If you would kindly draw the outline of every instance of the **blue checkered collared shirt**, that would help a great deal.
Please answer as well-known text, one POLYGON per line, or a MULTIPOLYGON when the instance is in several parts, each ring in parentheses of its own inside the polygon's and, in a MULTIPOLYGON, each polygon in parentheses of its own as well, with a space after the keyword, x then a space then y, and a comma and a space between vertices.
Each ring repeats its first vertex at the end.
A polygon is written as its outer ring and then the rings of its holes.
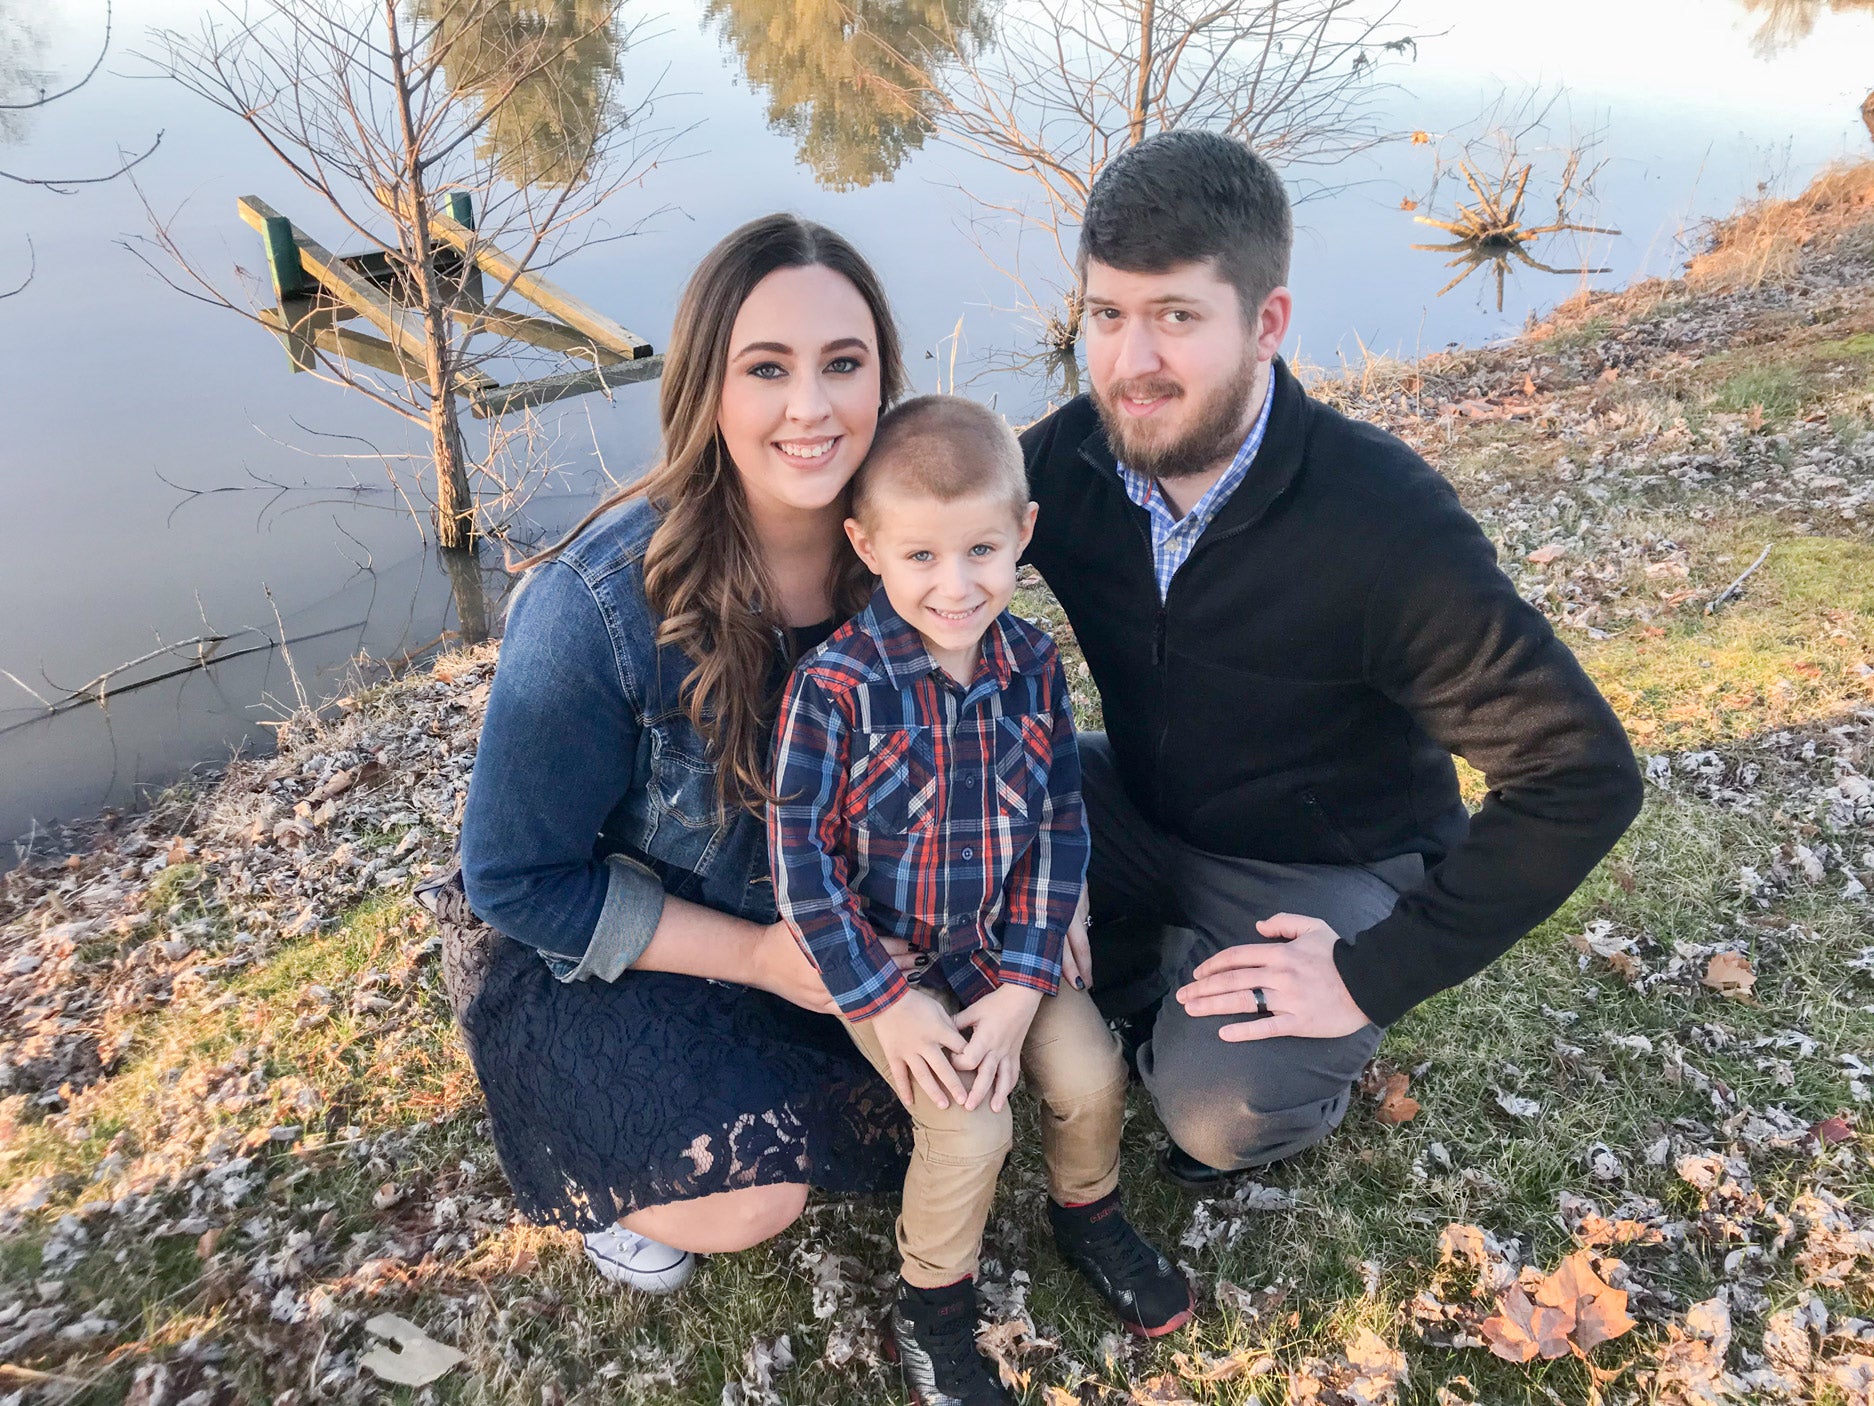
POLYGON ((1265 375, 1265 390, 1258 418, 1226 471, 1185 515, 1176 517, 1157 480, 1134 472, 1121 462, 1116 466, 1129 499, 1146 510, 1150 524, 1155 578, 1162 603, 1176 573, 1191 554, 1205 529, 1242 483, 1263 442, 1273 398, 1273 375, 1265 375))

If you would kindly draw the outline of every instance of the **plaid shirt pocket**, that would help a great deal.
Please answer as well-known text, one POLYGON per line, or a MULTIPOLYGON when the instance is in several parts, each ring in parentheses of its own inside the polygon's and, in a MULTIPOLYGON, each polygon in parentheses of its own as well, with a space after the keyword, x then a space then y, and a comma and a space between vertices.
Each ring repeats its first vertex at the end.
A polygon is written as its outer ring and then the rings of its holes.
POLYGON ((859 733, 848 775, 847 806, 848 822, 860 829, 889 834, 910 834, 928 832, 937 820, 937 781, 933 739, 929 726, 912 725, 887 731, 859 733))
POLYGON ((1053 745, 1049 718, 1031 715, 997 718, 995 769, 998 800, 1013 817, 1025 819, 1038 810, 1046 792, 1053 745))

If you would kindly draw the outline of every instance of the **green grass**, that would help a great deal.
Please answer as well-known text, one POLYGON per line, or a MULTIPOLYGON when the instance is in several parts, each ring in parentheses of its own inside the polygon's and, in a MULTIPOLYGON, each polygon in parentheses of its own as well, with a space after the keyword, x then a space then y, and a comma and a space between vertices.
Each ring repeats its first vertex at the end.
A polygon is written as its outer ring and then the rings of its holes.
POLYGON ((1807 402, 1811 393, 1806 379, 1798 369, 1784 365, 1769 365, 1750 368, 1733 374, 1717 384, 1711 395, 1712 407, 1722 412, 1739 413, 1761 410, 1767 419, 1783 419, 1793 415, 1807 402))

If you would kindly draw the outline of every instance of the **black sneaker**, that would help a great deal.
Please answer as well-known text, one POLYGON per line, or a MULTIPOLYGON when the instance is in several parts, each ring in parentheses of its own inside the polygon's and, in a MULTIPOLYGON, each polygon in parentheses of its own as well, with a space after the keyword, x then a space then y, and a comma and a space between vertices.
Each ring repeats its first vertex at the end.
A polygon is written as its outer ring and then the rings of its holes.
POLYGON ((977 1349, 975 1341, 977 1314, 973 1279, 967 1278, 956 1284, 926 1291, 901 1280, 898 1300, 892 1311, 886 1345, 887 1355, 898 1361, 906 1384, 918 1406, 1015 1406, 1015 1398, 1002 1386, 996 1372, 977 1349))
POLYGON ((1094 1203, 1067 1209, 1049 1200, 1048 1214, 1059 1253, 1093 1285, 1129 1331, 1147 1338, 1169 1334, 1190 1321, 1194 1314, 1194 1297, 1186 1277, 1134 1229, 1124 1217, 1116 1190, 1094 1203))

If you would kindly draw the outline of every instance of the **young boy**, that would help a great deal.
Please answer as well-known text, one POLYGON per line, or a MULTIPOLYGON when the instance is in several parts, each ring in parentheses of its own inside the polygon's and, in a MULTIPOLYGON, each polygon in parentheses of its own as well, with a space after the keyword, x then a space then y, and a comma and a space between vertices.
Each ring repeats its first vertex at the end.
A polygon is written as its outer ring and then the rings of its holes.
POLYGON ((1123 1219, 1116 1188, 1127 1071, 1081 979, 1062 983, 1064 943, 1082 891, 1088 852, 1073 723, 1060 658, 1048 635, 1006 612, 1035 516, 1016 439, 997 415, 963 398, 927 395, 886 414, 854 485, 848 537, 881 582, 869 605, 795 668, 778 722, 770 838, 779 908, 819 968, 854 1040, 911 1111, 916 1139, 896 1232, 903 1264, 890 1333, 908 1383, 921 1406, 1012 1402, 975 1348, 974 1274, 996 1179, 1012 1138, 1007 1098, 1024 1068, 1040 1102, 1055 1243, 1134 1333, 1167 1334, 1191 1319, 1194 1303, 1187 1281, 1123 1219), (902 938, 914 954, 903 971, 881 938, 902 938))

